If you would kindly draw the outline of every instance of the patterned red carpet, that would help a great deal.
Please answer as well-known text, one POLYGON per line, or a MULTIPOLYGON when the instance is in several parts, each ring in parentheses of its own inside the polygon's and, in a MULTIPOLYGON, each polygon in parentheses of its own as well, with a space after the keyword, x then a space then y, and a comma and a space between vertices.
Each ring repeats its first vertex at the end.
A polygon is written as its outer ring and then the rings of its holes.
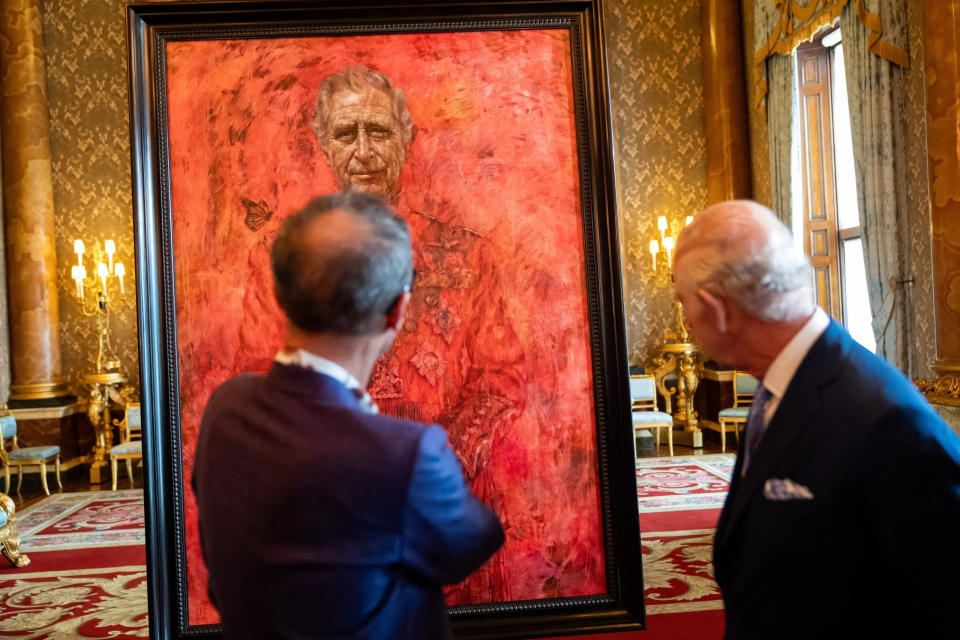
POLYGON ((734 461, 732 453, 698 456, 642 459, 637 462, 638 499, 644 558, 643 564, 647 615, 647 630, 643 635, 644 640, 710 640, 723 638, 722 598, 713 577, 712 552, 714 532, 727 491, 734 461))
MULTIPOLYGON (((52 496, 18 514, 23 549, 33 563, 18 571, 6 564, 0 565, 0 637, 40 640, 67 638, 148 638, 142 491, 66 493, 52 496)), ((642 459, 637 462, 638 498, 643 546, 648 630, 640 633, 596 636, 612 640, 637 637, 646 640, 709 640, 723 637, 722 601, 711 571, 713 534, 726 493, 734 458, 731 454, 642 459)))
POLYGON ((142 490, 131 491, 72 493, 54 495, 18 513, 18 525, 22 540, 21 550, 29 555, 32 564, 22 569, 14 569, 5 561, 0 568, 0 637, 20 638, 30 640, 72 638, 144 638, 148 637, 143 503, 142 490))

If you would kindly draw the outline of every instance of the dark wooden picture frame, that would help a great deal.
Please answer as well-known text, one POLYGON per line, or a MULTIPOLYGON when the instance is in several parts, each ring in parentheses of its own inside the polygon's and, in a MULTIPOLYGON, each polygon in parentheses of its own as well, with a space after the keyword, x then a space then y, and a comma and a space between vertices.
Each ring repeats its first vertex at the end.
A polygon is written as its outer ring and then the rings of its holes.
POLYGON ((619 259, 612 144, 604 53, 601 0, 454 2, 426 0, 415 3, 356 1, 322 3, 303 1, 134 4, 128 8, 131 130, 145 455, 145 489, 151 638, 219 637, 219 625, 191 625, 188 614, 184 517, 184 477, 181 457, 180 394, 168 114, 166 98, 166 47, 169 42, 256 38, 560 29, 567 31, 570 44, 584 260, 583 286, 588 304, 601 523, 606 583, 605 594, 486 603, 449 607, 458 638, 516 638, 641 629, 644 621, 641 555, 627 383, 628 377, 619 259))

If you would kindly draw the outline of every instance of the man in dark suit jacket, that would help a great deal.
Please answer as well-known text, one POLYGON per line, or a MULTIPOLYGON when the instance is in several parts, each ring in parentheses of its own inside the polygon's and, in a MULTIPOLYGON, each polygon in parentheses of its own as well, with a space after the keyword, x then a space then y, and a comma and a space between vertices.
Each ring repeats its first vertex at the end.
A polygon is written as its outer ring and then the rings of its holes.
POLYGON ((379 416, 364 389, 375 362, 389 347, 403 323, 413 276, 409 230, 377 196, 349 192, 314 200, 284 222, 271 251, 276 296, 288 319, 287 341, 267 375, 243 375, 225 382, 211 397, 200 432, 193 477, 198 502, 202 547, 210 575, 210 596, 221 613, 226 639, 305 638, 426 639, 451 637, 441 587, 464 579, 504 543, 498 516, 474 497, 463 478, 462 471, 441 427, 379 416))
POLYGON ((737 201, 718 204, 704 211, 679 237, 675 259, 675 287, 691 327, 711 357, 761 378, 736 462, 730 490, 716 532, 713 564, 725 603, 726 637, 731 640, 793 638, 928 638, 956 636, 953 620, 960 596, 960 442, 903 374, 858 344, 813 303, 810 266, 785 226, 767 209, 753 202, 737 201))

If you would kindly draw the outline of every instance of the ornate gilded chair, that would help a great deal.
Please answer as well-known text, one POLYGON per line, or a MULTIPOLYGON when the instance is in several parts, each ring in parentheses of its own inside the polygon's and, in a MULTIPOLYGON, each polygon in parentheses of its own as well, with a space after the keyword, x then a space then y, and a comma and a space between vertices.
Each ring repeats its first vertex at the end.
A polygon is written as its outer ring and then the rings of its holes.
POLYGON ((725 408, 719 412, 718 420, 720 428, 721 442, 721 450, 725 453, 725 432, 728 427, 732 427, 736 438, 739 444, 739 431, 745 424, 754 393, 759 384, 757 379, 751 375, 735 370, 733 378, 733 387, 734 403, 732 407, 725 408))
POLYGON ((19 552, 20 538, 17 528, 14 503, 7 495, 0 493, 0 552, 14 567, 21 568, 27 566, 30 562, 29 557, 19 552))
MULTIPOLYGON (((632 375, 630 379, 630 389, 632 404, 632 419, 634 430, 651 429, 656 431, 655 444, 659 448, 660 440, 660 430, 666 428, 670 455, 674 455, 673 446, 673 417, 668 413, 658 411, 654 375, 632 375)), ((634 445, 636 448, 636 441, 634 437, 634 445)))
POLYGON ((110 451, 110 456, 112 479, 112 489, 117 490, 118 468, 118 460, 123 459, 126 463, 126 468, 131 484, 133 483, 133 461, 142 459, 141 421, 140 404, 131 402, 125 405, 123 419, 113 421, 120 431, 120 443, 112 447, 110 451))
POLYGON ((17 492, 21 490, 24 466, 39 466, 42 486, 46 495, 50 495, 47 479, 47 462, 54 461, 58 487, 62 489, 60 474, 60 447, 56 445, 44 445, 20 448, 17 442, 17 427, 15 417, 4 409, 0 419, 0 430, 2 434, 0 441, 0 461, 3 465, 5 476, 5 492, 9 492, 10 478, 10 466, 16 466, 18 477, 17 492), (11 450, 6 452, 6 445, 8 438, 11 442, 11 450))

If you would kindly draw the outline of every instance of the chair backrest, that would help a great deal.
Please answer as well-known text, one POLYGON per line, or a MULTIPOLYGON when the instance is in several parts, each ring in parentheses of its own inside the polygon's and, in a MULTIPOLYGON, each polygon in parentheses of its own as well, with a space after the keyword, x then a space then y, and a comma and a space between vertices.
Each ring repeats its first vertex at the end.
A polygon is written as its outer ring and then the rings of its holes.
POLYGON ((3 415, 0 415, 0 434, 2 434, 2 439, 10 438, 17 435, 17 426, 15 417, 9 412, 3 415))
POLYGON ((633 411, 653 410, 657 410, 655 382, 653 375, 634 375, 630 377, 630 391, 633 411))
POLYGON ((120 435, 121 442, 127 442, 134 439, 142 439, 142 429, 140 403, 136 403, 130 402, 125 407, 124 416, 119 425, 121 430, 120 435))
POLYGON ((734 401, 734 407, 747 406, 751 404, 754 393, 759 385, 759 381, 752 375, 735 370, 733 383, 734 401))
POLYGON ((7 464, 6 443, 8 438, 12 438, 11 448, 16 450, 17 446, 16 438, 17 434, 17 426, 15 417, 8 411, 4 410, 6 412, 0 415, 0 458, 5 466, 7 464))

